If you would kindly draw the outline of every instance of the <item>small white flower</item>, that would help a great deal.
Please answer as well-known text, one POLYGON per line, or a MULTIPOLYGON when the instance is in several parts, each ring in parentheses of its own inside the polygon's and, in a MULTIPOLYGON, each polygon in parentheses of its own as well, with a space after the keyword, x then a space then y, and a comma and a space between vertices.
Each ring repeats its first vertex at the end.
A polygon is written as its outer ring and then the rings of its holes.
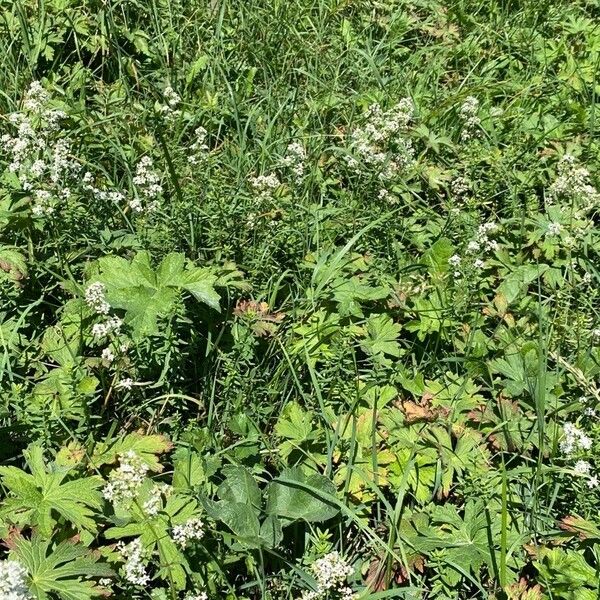
POLYGON ((171 86, 167 86, 164 90, 163 95, 170 109, 175 109, 181 101, 181 97, 175 92, 171 86))
POLYGON ((164 491, 164 485, 156 484, 150 492, 148 500, 145 501, 143 505, 143 509, 146 514, 150 516, 156 516, 160 510, 162 505, 162 495, 164 491))
POLYGON ((110 364, 114 361, 115 357, 114 353, 112 351, 109 347, 103 349, 101 356, 103 361, 104 361, 110 364))
POLYGON ((287 148, 286 155, 282 161, 282 166, 286 167, 291 169, 295 180, 298 184, 302 181, 305 170, 306 153, 301 143, 297 142, 291 142, 287 148))
POLYGON ((35 190, 33 194, 34 196, 35 202, 32 208, 32 211, 35 216, 48 216, 54 213, 54 208, 51 203, 52 199, 52 195, 49 191, 45 190, 35 190))
POLYGON ((141 158, 136 167, 136 173, 132 181, 136 185, 137 197, 129 203, 131 208, 136 212, 151 212, 157 208, 158 204, 158 198, 163 192, 163 188, 160 182, 160 177, 154 168, 152 159, 147 155, 141 158))
POLYGON ((474 262, 474 267, 477 269, 482 269, 485 267, 485 263, 484 261, 480 259, 476 259, 474 262))
POLYGON ((346 581, 347 577, 353 573, 353 569, 340 555, 337 551, 333 551, 316 561, 311 567, 317 581, 319 590, 322 591, 338 588, 346 581))
POLYGON ((457 177, 452 180, 450 186, 450 190, 453 195, 457 197, 460 197, 464 195, 469 192, 469 183, 467 179, 463 177, 457 177))
POLYGON ((204 524, 202 520, 198 518, 191 518, 182 525, 178 525, 173 528, 172 535, 173 541, 182 548, 185 548, 190 540, 200 540, 204 535, 204 524))
POLYGON ((590 470, 591 470, 591 466, 589 462, 583 460, 579 460, 575 463, 574 468, 574 470, 576 474, 580 475, 584 475, 589 474, 590 470))
POLYGON ((118 468, 111 471, 108 482, 103 489, 103 494, 106 499, 113 503, 126 504, 133 500, 137 495, 141 486, 144 482, 149 468, 134 451, 129 451, 120 457, 120 463, 118 468))
POLYGON ((202 592, 194 594, 190 593, 191 594, 186 595, 184 600, 208 600, 208 596, 206 592, 202 592))
POLYGON ((460 138, 466 141, 479 134, 478 128, 481 123, 481 121, 477 114, 479 110, 479 103, 478 99, 472 96, 468 96, 459 109, 459 115, 463 121, 463 127, 460 138))
POLYGON ((124 378, 117 384, 117 388, 122 389, 131 390, 134 384, 133 380, 130 378, 124 378))
POLYGON ((461 258, 459 255, 456 254, 452 256, 448 259, 449 266, 450 265, 454 267, 458 267, 461 263, 461 258))
POLYGON ((587 484, 590 489, 592 489, 598 487, 599 483, 600 483, 598 478, 595 474, 588 479, 587 484))
POLYGON ((23 108, 27 111, 32 112, 40 112, 48 102, 50 98, 49 94, 43 87, 39 81, 33 81, 30 85, 25 97, 23 104, 23 108))
POLYGON ((118 334, 122 325, 122 320, 118 317, 114 316, 101 323, 94 324, 92 327, 92 334, 94 337, 101 338, 105 337, 112 333, 116 333, 118 334))
POLYGON ((207 157, 209 147, 206 141, 208 134, 207 130, 201 126, 195 130, 196 141, 190 146, 190 153, 188 156, 188 163, 194 166, 202 164, 207 157))
POLYGON ((257 194, 260 199, 265 200, 272 199, 274 192, 280 187, 281 183, 275 174, 269 174, 265 175, 259 175, 255 177, 251 177, 249 180, 250 185, 257 194))
POLYGON ((575 157, 569 154, 565 154, 558 164, 558 177, 549 188, 548 203, 552 203, 559 198, 575 201, 582 211, 586 212, 592 209, 600 203, 600 195, 590 182, 590 173, 586 168, 578 166, 575 157))
POLYGON ((564 424, 563 429, 564 436, 559 445, 561 451, 567 455, 571 454, 579 449, 588 450, 591 448, 592 440, 580 429, 572 423, 568 422, 564 424))
POLYGON ((125 579, 134 585, 143 586, 147 585, 150 579, 143 561, 143 547, 140 537, 127 544, 119 547, 122 557, 126 560, 123 569, 125 579))
POLYGON ((562 229, 562 226, 557 222, 552 222, 548 225, 547 234, 549 236, 559 236, 562 229))
POLYGON ((12 560, 2 560, 0 563, 0 599, 5 600, 29 600, 33 598, 27 584, 27 571, 18 561, 12 560))
POLYGON ((95 282, 88 286, 85 291, 85 302, 97 313, 107 315, 110 309, 110 306, 106 299, 105 293, 107 288, 100 282, 95 282))

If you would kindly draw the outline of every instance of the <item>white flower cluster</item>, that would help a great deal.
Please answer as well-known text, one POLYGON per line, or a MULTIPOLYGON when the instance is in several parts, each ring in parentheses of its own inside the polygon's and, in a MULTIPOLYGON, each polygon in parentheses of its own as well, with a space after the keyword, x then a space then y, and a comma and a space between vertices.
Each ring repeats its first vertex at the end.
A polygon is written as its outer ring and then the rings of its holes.
POLYGON ((367 113, 367 120, 366 124, 353 130, 349 137, 350 150, 352 154, 345 157, 346 162, 351 168, 358 169, 364 167, 377 169, 381 180, 390 180, 414 163, 414 150, 410 140, 398 135, 406 130, 413 117, 414 107, 412 100, 404 98, 396 106, 384 112, 378 104, 371 105, 367 113))
POLYGON ((205 592, 202 592, 198 593, 190 594, 186 595, 184 600, 208 600, 208 596, 205 592))
POLYGON ((486 251, 496 251, 498 248, 498 242, 490 238, 490 236, 499 230, 499 226, 494 222, 487 222, 480 225, 478 229, 475 242, 478 244, 478 250, 482 249, 486 251))
POLYGON ((258 175, 258 176, 249 178, 249 183, 257 195, 260 200, 271 200, 277 189, 281 186, 281 182, 275 174, 271 173, 266 175, 258 175))
POLYGON ((474 259, 473 266, 477 269, 482 269, 485 265, 483 258, 485 253, 498 250, 498 242, 490 237, 497 232, 499 228, 497 224, 493 222, 487 222, 480 225, 474 238, 467 245, 466 251, 470 255, 479 255, 479 257, 474 259))
POLYGON ((148 499, 144 502, 143 507, 144 512, 149 516, 156 516, 162 507, 162 497, 164 494, 167 498, 171 494, 172 488, 164 483, 159 483, 154 485, 154 486, 150 491, 148 499))
POLYGON ((295 183, 300 183, 303 179, 306 167, 305 163, 306 159, 306 152, 301 143, 295 141, 289 144, 286 151, 286 155, 282 161, 282 166, 290 168, 294 177, 295 183))
POLYGON ((138 538, 126 545, 120 543, 117 548, 125 561, 123 568, 124 576, 126 580, 134 585, 143 586, 149 584, 150 578, 144 565, 143 548, 141 540, 142 539, 138 538))
POLYGON ((352 600, 354 595, 350 587, 346 585, 346 579, 353 573, 353 569, 340 555, 336 550, 329 553, 322 558, 315 561, 311 567, 317 582, 317 589, 313 591, 304 592, 302 596, 302 600, 320 600, 325 598, 328 592, 336 593, 341 600, 352 600))
POLYGON ((54 203, 52 202, 53 196, 48 190, 38 189, 33 192, 34 202, 32 209, 33 216, 39 217, 52 215, 54 212, 54 203))
POLYGON ((154 169, 153 160, 148 156, 144 156, 139 162, 136 167, 136 173, 133 178, 133 182, 136 187, 137 194, 135 198, 129 201, 129 205, 132 210, 137 213, 152 212, 158 208, 158 197, 162 194, 163 190, 158 173, 154 169))
POLYGON ((580 449, 583 450, 589 450, 592 445, 592 440, 580 429, 572 423, 568 422, 563 426, 564 438, 560 444, 560 449, 564 454, 569 455, 580 449))
POLYGON ((586 168, 579 166, 575 157, 570 154, 565 154, 558 163, 558 177, 551 185, 549 189, 549 203, 561 198, 574 200, 579 204, 579 208, 585 211, 589 210, 600 204, 600 194, 590 182, 590 173, 586 168))
POLYGON ((12 560, 2 560, 0 563, 0 599, 5 600, 29 600, 33 598, 27 584, 27 571, 18 561, 12 560))
POLYGON ((59 200, 68 198, 71 193, 69 185, 72 175, 79 170, 79 166, 70 156, 70 141, 56 136, 60 129, 60 121, 66 117, 65 112, 49 107, 50 97, 39 82, 34 81, 26 92, 22 106, 22 111, 13 113, 8 116, 8 121, 15 131, 14 135, 7 133, 0 138, 0 146, 10 159, 8 170, 16 174, 23 190, 32 192, 32 214, 37 217, 51 216, 55 211, 55 207, 59 200))
MULTIPOLYGON (((116 316, 109 316, 110 309, 110 305, 106 297, 106 288, 104 284, 100 282, 95 282, 88 285, 85 291, 84 296, 86 304, 99 315, 106 317, 104 321, 93 325, 91 331, 93 336, 98 339, 102 339, 108 337, 111 333, 119 334, 122 324, 122 320, 116 316)), ((108 346, 101 351, 101 358, 106 366, 110 366, 116 357, 112 347, 108 346)))
POLYGON ((200 540, 204 535, 204 524, 202 520, 198 518, 191 518, 182 525, 173 526, 172 537, 174 542, 182 548, 186 547, 189 541, 194 540, 200 540))
POLYGON ((576 474, 581 475, 587 475, 590 473, 591 469, 591 464, 588 462, 584 460, 579 460, 575 463, 574 468, 574 470, 576 474))
POLYGON ((460 277, 461 273, 458 269, 461 265, 462 261, 461 257, 457 254, 452 255, 448 260, 448 264, 455 269, 454 273, 454 277, 460 277))
POLYGON ((125 200, 125 196, 122 192, 115 190, 110 190, 98 188, 94 183, 94 176, 88 171, 83 174, 82 183, 83 189, 92 193, 97 200, 105 202, 121 203, 125 200))
POLYGON ((414 104, 410 98, 402 98, 399 103, 387 111, 383 111, 378 103, 371 105, 367 113, 368 121, 364 129, 368 132, 369 136, 375 141, 381 141, 388 140, 394 135, 405 130, 413 119, 414 115, 414 104))
MULTIPOLYGON (((564 437, 560 444, 560 449, 565 455, 569 456, 578 451, 587 451, 591 449, 592 445, 592 439, 573 423, 567 422, 563 427, 564 437)), ((590 489, 598 487, 600 481, 596 474, 592 474, 592 465, 587 461, 580 459, 575 463, 573 469, 576 475, 587 477, 587 484, 590 489)))
POLYGON ((102 360, 109 364, 109 365, 115 360, 115 356, 114 353, 110 347, 107 347, 102 350, 101 356, 102 360))
POLYGON ((195 142, 190 147, 190 153, 188 157, 188 163, 193 166, 196 166, 203 163, 207 156, 209 149, 208 145, 206 141, 208 134, 207 130, 203 127, 199 126, 195 131, 195 142))
POLYGON ((470 189, 468 180, 464 177, 454 177, 450 185, 451 194, 455 197, 459 199, 468 193, 470 189))
POLYGON ((95 282, 88 286, 85 291, 85 301, 96 313, 106 315, 110 310, 110 305, 106 299, 106 287, 100 282, 95 282))
POLYGON ((122 389, 131 390, 134 384, 134 381, 130 378, 125 378, 123 379, 117 383, 117 388, 122 389))
POLYGON ((23 102, 23 107, 26 111, 34 113, 39 113, 43 111, 50 99, 50 95, 48 93, 43 87, 39 81, 32 81, 23 102))
POLYGON ((546 235, 551 237, 558 236, 559 236, 562 230, 562 227, 560 223, 556 222, 550 222, 547 229, 546 235))
POLYGON ((163 92, 163 96, 166 102, 166 107, 168 111, 174 111, 181 101, 181 98, 175 91, 171 86, 167 86, 163 92))
POLYGON ((459 115, 463 122, 463 128, 461 132, 461 139, 465 141, 477 136, 479 133, 479 128, 481 121, 478 116, 479 106, 479 100, 473 96, 468 96, 459 109, 459 115))
POLYGON ((588 461, 582 460, 578 460, 575 464, 573 469, 576 475, 581 476, 587 476, 587 486, 591 489, 598 487, 600 481, 597 475, 591 473, 592 465, 588 461))
POLYGON ((112 333, 118 334, 122 325, 122 321, 119 317, 113 316, 108 319, 102 323, 97 323, 92 326, 92 334, 94 337, 101 338, 105 337, 112 333))
POLYGON ((105 486, 103 490, 103 496, 109 501, 113 503, 125 504, 133 500, 137 495, 146 477, 149 468, 134 451, 129 451, 120 457, 120 466, 109 474, 109 481, 105 486))
MULTIPOLYGON (((487 222, 480 225, 474 238, 467 244, 466 253, 470 258, 468 263, 477 270, 482 270, 485 266, 485 262, 483 259, 485 252, 494 251, 498 249, 498 242, 490 237, 492 235, 497 232, 499 228, 497 224, 493 222, 487 222)), ((461 274, 459 269, 463 264, 463 259, 460 255, 456 254, 448 259, 449 265, 455 269, 454 273, 454 277, 458 278, 461 274)))

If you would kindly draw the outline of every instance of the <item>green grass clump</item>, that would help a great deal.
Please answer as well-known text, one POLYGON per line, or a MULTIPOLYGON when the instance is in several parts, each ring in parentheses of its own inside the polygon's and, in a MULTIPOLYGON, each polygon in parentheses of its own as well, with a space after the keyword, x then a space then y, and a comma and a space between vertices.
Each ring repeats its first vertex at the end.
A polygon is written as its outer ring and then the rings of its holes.
POLYGON ((600 378, 598 115, 600 56, 600 8, 592 1, 430 0, 3 0, 0 8, 0 346, 0 599, 83 600, 99 597, 139 600, 350 600, 405 599, 592 600, 600 597, 600 378))

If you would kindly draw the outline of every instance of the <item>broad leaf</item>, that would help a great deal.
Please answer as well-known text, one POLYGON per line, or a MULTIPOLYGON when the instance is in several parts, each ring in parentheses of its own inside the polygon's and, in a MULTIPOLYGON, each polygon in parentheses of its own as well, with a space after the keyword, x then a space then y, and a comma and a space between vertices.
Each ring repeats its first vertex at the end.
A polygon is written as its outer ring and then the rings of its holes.
POLYGON ((304 520, 308 522, 318 522, 328 520, 339 513, 336 501, 336 490, 334 484, 327 478, 319 474, 306 475, 298 468, 285 469, 280 477, 269 484, 267 488, 267 513, 295 520, 304 520))

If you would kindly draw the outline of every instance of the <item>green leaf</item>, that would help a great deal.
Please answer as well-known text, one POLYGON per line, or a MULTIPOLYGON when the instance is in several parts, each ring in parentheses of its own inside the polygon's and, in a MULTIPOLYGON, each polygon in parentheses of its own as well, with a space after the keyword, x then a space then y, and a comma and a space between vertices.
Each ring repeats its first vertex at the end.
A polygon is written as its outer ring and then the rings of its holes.
POLYGON ((278 436, 292 440, 300 444, 304 441, 312 438, 316 428, 313 424, 313 413, 305 411, 297 402, 293 401, 287 403, 280 415, 275 426, 275 431, 278 436))
POLYGON ((29 574, 31 591, 38 600, 45 600, 48 594, 55 594, 60 598, 66 600, 86 600, 103 595, 105 591, 91 578, 109 577, 115 574, 107 565, 97 562, 99 557, 88 551, 84 546, 67 541, 62 542, 54 547, 50 539, 43 539, 35 533, 30 541, 18 535, 11 540, 12 548, 10 554, 12 558, 16 558, 27 570, 29 574))
POLYGON ((224 500, 215 502, 209 501, 205 501, 204 505, 211 517, 225 524, 237 538, 236 540, 250 547, 260 547, 262 543, 259 536, 260 532, 260 524, 255 510, 249 505, 238 502, 232 502, 224 500))
POLYGON ((497 292, 498 295, 505 298, 508 304, 514 302, 526 289, 529 284, 544 273, 548 269, 548 265, 541 264, 539 265, 522 265, 518 267, 513 271, 507 275, 503 282, 499 286, 497 292))
POLYGON ((269 515, 263 522, 260 528, 260 537, 264 544, 268 548, 274 548, 283 540, 283 534, 280 520, 274 515, 269 515))
POLYGON ((261 494, 258 485, 249 470, 244 467, 238 466, 224 466, 223 471, 225 479, 218 489, 217 494, 220 499, 224 501, 245 504, 253 508, 257 514, 260 512, 261 504, 261 494))
POLYGON ((269 483, 267 490, 267 513, 294 520, 304 520, 308 522, 318 522, 327 520, 338 514, 339 510, 336 503, 336 490, 334 484, 327 478, 319 474, 306 475, 298 468, 285 469, 279 478, 269 483))
POLYGON ((433 275, 446 273, 449 269, 448 259, 454 254, 454 247, 451 241, 446 238, 441 238, 435 242, 424 255, 424 261, 428 268, 429 272, 433 275))
POLYGON ((152 269, 149 253, 140 251, 130 263, 120 257, 108 256, 99 259, 97 280, 106 285, 106 296, 111 307, 125 311, 124 322, 131 327, 133 339, 141 339, 146 336, 159 333, 158 319, 172 315, 178 305, 182 291, 188 291, 199 301, 218 311, 220 298, 214 288, 217 277, 209 270, 191 266, 186 268, 185 256, 180 253, 170 253, 163 260, 156 271, 152 269))
POLYGON ((117 462, 119 456, 131 451, 135 452, 148 466, 152 471, 161 472, 163 468, 158 459, 157 455, 164 453, 172 448, 172 444, 165 436, 157 434, 151 435, 145 435, 139 432, 134 432, 112 442, 104 442, 98 445, 92 457, 92 464, 96 467, 106 464, 112 464, 117 462))
POLYGON ((366 337, 361 343, 361 348, 368 354, 374 357, 381 357, 384 355, 395 357, 400 357, 400 346, 397 341, 401 328, 399 324, 394 323, 391 317, 386 314, 380 314, 369 317, 366 324, 366 337))
POLYGON ((0 248, 0 270, 8 273, 9 277, 15 281, 18 281, 27 277, 28 272, 26 258, 17 249, 10 247, 4 246, 0 248))
POLYGON ((71 469, 52 464, 49 468, 44 464, 40 446, 32 446, 26 454, 26 460, 32 474, 28 474, 20 469, 10 466, 0 467, 0 478, 10 493, 0 509, 0 516, 16 525, 37 527, 42 535, 50 537, 58 518, 62 518, 80 530, 97 531, 95 516, 102 506, 101 493, 97 490, 104 484, 100 477, 86 477, 65 481, 71 469))
POLYGON ((183 277, 181 283, 181 287, 192 294, 196 300, 205 304, 217 311, 220 311, 220 295, 215 291, 214 286, 217 281, 217 276, 204 269, 197 268, 191 271, 186 272, 183 277))
POLYGON ((200 484, 206 480, 206 476, 202 459, 197 452, 192 451, 186 448, 179 448, 174 454, 174 468, 172 484, 175 489, 190 489, 200 484))

